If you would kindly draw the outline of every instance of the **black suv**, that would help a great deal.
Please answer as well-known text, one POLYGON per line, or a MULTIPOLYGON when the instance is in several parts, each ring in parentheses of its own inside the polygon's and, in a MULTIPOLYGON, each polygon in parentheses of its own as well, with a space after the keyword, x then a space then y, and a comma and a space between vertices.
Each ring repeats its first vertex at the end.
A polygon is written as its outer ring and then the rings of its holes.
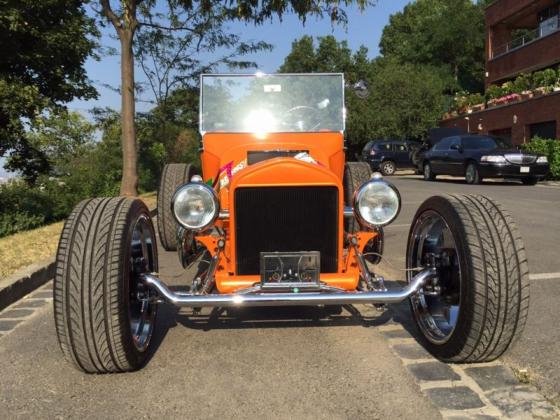
POLYGON ((362 159, 370 164, 373 171, 379 171, 384 175, 393 175, 397 169, 402 169, 415 168, 412 158, 413 153, 420 147, 420 143, 412 141, 392 140, 372 140, 365 145, 362 151, 362 159))
POLYGON ((537 155, 520 151, 514 148, 511 143, 498 137, 481 135, 458 135, 443 138, 429 149, 423 156, 422 161, 424 180, 434 180, 437 175, 443 175, 464 176, 468 184, 479 184, 483 178, 511 178, 520 179, 524 184, 533 185, 545 177, 549 170, 549 166, 546 156, 537 155))

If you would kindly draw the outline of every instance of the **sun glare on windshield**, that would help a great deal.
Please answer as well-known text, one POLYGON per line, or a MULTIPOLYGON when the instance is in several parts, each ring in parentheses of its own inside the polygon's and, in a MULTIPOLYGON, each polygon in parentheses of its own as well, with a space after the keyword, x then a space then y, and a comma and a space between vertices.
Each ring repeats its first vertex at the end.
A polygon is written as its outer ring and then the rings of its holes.
POLYGON ((261 74, 257 75, 203 75, 201 83, 202 88, 201 101, 200 130, 202 134, 209 132, 235 133, 246 132, 262 137, 268 133, 281 132, 342 132, 344 128, 344 95, 343 76, 339 74, 290 74, 268 75, 261 74))

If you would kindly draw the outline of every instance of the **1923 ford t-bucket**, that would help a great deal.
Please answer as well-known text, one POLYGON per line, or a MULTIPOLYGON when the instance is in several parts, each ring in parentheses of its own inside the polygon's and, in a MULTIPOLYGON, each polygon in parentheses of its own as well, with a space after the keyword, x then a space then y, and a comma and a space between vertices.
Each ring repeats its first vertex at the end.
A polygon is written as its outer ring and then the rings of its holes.
POLYGON ((400 210, 400 195, 394 186, 369 170, 367 163, 344 162, 344 84, 342 74, 259 75, 209 75, 201 77, 200 128, 202 137, 201 174, 190 164, 170 164, 164 168, 158 195, 158 227, 161 245, 167 250, 177 250, 181 264, 186 267, 204 256, 200 265, 205 268, 186 282, 188 292, 175 292, 157 277, 158 261, 155 233, 148 209, 140 200, 127 198, 97 198, 81 202, 67 219, 57 253, 54 297, 56 327, 62 351, 79 369, 88 372, 116 372, 136 369, 145 362, 153 334, 158 304, 164 302, 190 308, 295 305, 385 304, 410 300, 413 315, 426 348, 442 361, 477 362, 494 360, 511 345, 523 329, 528 309, 528 268, 521 238, 509 215, 495 202, 483 196, 433 196, 420 206, 411 224, 406 258, 407 276, 404 288, 388 290, 382 277, 371 271, 383 256, 383 227, 395 220, 400 210))

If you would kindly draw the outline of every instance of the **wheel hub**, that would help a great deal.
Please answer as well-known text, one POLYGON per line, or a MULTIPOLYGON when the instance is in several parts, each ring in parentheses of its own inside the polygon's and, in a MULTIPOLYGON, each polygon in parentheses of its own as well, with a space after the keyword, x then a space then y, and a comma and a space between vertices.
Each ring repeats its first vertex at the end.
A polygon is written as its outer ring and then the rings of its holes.
POLYGON ((413 229, 407 264, 408 267, 434 267, 438 273, 437 277, 427 282, 417 295, 411 298, 412 306, 419 326, 428 340, 437 344, 442 344, 450 338, 456 326, 460 311, 460 295, 461 273, 458 258, 458 253, 455 240, 445 220, 437 213, 433 211, 428 211, 420 216, 413 229))

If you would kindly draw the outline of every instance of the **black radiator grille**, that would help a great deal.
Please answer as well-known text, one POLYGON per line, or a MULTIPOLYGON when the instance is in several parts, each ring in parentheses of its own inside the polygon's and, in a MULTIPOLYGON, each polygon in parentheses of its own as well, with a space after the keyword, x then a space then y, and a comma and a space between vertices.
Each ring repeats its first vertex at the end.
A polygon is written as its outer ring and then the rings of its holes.
POLYGON ((337 272, 338 230, 338 189, 334 187, 240 187, 235 190, 236 258, 238 275, 260 274, 260 252, 272 252, 319 251, 321 258, 321 273, 337 272))

